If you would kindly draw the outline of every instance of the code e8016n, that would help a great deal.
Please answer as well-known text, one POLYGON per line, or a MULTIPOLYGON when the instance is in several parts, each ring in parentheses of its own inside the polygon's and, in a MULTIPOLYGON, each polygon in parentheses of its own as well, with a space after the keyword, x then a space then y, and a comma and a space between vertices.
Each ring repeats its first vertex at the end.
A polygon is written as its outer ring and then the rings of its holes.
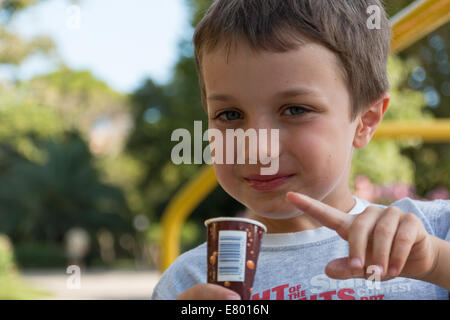
POLYGON ((269 306, 267 305, 241 305, 238 304, 234 305, 226 305, 225 312, 228 315, 252 315, 250 314, 257 315, 268 315, 269 313, 269 306))

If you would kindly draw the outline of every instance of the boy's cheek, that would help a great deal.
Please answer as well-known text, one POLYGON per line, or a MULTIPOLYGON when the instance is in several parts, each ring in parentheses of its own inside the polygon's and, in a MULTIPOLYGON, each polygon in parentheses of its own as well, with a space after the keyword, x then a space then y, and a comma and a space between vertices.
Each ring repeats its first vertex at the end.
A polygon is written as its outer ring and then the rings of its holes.
POLYGON ((219 164, 214 164, 214 169, 218 183, 224 188, 224 190, 228 192, 228 189, 232 189, 232 185, 238 182, 237 179, 240 177, 236 177, 233 171, 232 166, 233 165, 219 164))

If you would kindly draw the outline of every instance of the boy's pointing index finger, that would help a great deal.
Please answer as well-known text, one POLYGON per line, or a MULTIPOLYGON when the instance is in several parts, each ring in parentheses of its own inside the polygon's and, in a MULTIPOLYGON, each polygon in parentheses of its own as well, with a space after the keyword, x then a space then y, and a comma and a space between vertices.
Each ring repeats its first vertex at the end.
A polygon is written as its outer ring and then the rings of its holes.
POLYGON ((285 195, 287 200, 303 212, 311 216, 316 219, 325 226, 334 230, 343 238, 347 239, 348 230, 353 220, 353 216, 343 212, 324 203, 305 195, 294 192, 289 192, 285 195))

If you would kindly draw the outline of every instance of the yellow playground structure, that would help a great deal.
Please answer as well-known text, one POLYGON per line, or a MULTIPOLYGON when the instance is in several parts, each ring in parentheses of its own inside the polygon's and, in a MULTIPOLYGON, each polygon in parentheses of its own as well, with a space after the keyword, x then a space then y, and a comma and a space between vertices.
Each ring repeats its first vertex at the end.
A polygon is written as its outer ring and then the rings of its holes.
MULTIPOLYGON (((163 214, 162 223, 161 251, 160 260, 160 271, 163 272, 176 258, 180 252, 180 235, 183 224, 196 207, 217 185, 216 177, 211 165, 205 165, 195 177, 174 196, 163 214)), ((392 53, 399 52, 448 22, 450 18, 450 0, 419 0, 404 9, 391 19, 392 37, 391 49, 392 53)), ((411 122, 385 121, 381 123, 375 134, 374 139, 413 137, 432 142, 445 142, 450 141, 450 119, 438 119, 420 122, 411 122)))

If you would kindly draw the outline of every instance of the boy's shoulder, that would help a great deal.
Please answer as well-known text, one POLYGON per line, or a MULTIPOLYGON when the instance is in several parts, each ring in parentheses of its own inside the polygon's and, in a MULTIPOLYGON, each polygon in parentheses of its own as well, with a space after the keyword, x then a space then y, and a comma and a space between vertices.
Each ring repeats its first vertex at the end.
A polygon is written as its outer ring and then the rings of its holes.
POLYGON ((198 260, 200 258, 205 257, 205 266, 206 264, 206 242, 203 242, 203 243, 183 253, 178 257, 177 258, 174 263, 183 264, 198 260))
POLYGON ((437 199, 433 200, 423 200, 413 199, 409 197, 405 197, 392 203, 391 205, 397 205, 415 207, 423 211, 435 211, 441 209, 445 209, 449 210, 450 208, 450 200, 437 199))
POLYGON ((442 209, 446 210, 450 210, 450 200, 437 199, 433 200, 423 200, 413 199, 409 197, 405 197, 391 203, 390 205, 386 205, 374 203, 372 203, 364 199, 358 198, 365 206, 376 206, 384 208, 391 206, 395 206, 401 209, 404 208, 408 208, 412 211, 432 212, 441 211, 442 209))
POLYGON ((444 200, 440 199, 432 200, 423 200, 411 199, 410 197, 406 197, 392 203, 390 206, 395 206, 402 210, 403 212, 415 214, 422 222, 429 233, 446 240, 450 240, 450 200, 444 200))
POLYGON ((406 197, 392 203, 391 206, 395 206, 401 209, 405 212, 424 215, 428 220, 440 219, 444 218, 450 218, 450 200, 444 200, 440 199, 432 200, 421 200, 413 199, 406 197))
POLYGON ((196 284, 201 283, 206 283, 206 241, 200 245, 180 255, 168 268, 162 275, 158 283, 155 287, 151 298, 157 300, 161 299, 168 300, 175 299, 182 292, 196 284))
POLYGON ((185 275, 190 274, 196 274, 200 271, 203 275, 207 274, 202 272, 206 269, 206 241, 196 247, 185 252, 180 255, 176 259, 164 273, 163 276, 167 273, 178 274, 176 273, 181 273, 185 275))

